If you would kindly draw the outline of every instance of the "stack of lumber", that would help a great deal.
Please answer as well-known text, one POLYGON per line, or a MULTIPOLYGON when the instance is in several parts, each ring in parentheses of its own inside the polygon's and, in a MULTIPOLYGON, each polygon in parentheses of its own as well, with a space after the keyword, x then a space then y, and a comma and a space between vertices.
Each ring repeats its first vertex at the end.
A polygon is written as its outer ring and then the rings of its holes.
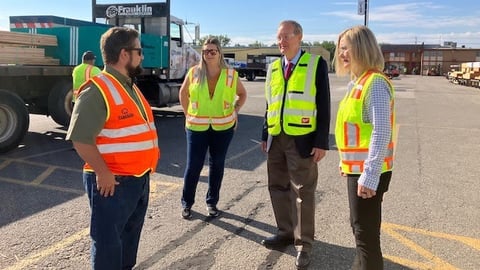
POLYGON ((15 32, 3 31, 0 30, 0 64, 31 65, 59 65, 59 61, 60 60, 45 56, 45 51, 43 48, 39 48, 36 46, 57 46, 57 40, 56 36, 36 34, 15 32))
POLYGON ((465 63, 462 63, 461 66, 463 74, 463 78, 466 79, 480 79, 480 62, 469 62, 465 63))

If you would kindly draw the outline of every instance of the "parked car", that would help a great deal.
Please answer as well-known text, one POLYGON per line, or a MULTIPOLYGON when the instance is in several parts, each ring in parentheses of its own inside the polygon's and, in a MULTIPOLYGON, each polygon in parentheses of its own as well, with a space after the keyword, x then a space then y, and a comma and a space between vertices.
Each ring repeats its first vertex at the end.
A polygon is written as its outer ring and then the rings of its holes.
POLYGON ((390 79, 394 78, 399 76, 400 73, 398 69, 394 68, 388 68, 384 70, 384 74, 390 79))

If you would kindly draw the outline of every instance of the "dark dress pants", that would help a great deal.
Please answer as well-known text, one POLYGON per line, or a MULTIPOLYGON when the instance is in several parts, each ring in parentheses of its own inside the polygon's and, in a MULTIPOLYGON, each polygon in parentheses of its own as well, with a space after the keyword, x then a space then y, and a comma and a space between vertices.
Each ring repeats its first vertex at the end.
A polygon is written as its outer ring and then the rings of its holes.
POLYGON ((279 135, 273 137, 272 143, 268 152, 267 166, 268 170, 268 187, 275 217, 278 229, 278 236, 294 237, 295 241, 295 245, 298 251, 310 252, 314 241, 315 225, 314 219, 315 215, 315 192, 317 184, 318 172, 318 167, 316 162, 314 162, 312 157, 306 158, 302 158, 299 154, 293 137, 286 135, 283 132, 279 135))
POLYGON ((374 197, 367 199, 357 196, 357 191, 358 185, 357 181, 360 175, 348 175, 347 179, 350 214, 350 221, 356 244, 356 253, 352 269, 355 270, 383 270, 383 259, 380 244, 381 212, 381 206, 383 199, 383 195, 388 189, 392 172, 386 172, 381 174, 379 184, 376 193, 374 197))

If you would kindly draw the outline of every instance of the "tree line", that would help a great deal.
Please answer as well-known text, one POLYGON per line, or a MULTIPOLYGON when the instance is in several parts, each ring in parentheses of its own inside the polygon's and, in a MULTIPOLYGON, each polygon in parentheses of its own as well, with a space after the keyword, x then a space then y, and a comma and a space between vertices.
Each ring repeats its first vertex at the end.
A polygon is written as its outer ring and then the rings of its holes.
MULTIPOLYGON (((226 35, 211 35, 207 36, 199 38, 198 44, 203 44, 207 38, 217 38, 220 42, 222 47, 250 47, 254 48, 267 47, 277 47, 277 42, 270 45, 257 41, 247 45, 233 44, 235 45, 231 46, 231 39, 226 35)), ((336 46, 334 41, 326 41, 320 42, 316 41, 312 42, 308 42, 302 41, 301 46, 320 46, 330 52, 330 60, 332 60, 334 55, 336 46)))

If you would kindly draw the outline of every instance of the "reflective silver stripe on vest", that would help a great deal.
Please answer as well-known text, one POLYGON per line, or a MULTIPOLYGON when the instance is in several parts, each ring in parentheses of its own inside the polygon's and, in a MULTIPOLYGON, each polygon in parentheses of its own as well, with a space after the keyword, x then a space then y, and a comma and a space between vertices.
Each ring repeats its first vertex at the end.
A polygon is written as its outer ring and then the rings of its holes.
POLYGON ((187 115, 186 118, 187 122, 191 123, 200 124, 208 124, 210 123, 209 118, 205 117, 198 117, 191 115, 187 115))
POLYGON ((198 117, 191 115, 186 116, 188 122, 194 124, 213 124, 220 125, 227 124, 235 120, 234 114, 230 114, 230 115, 223 117, 208 118, 206 117, 198 117))
POLYGON ((313 110, 308 110, 290 109, 286 109, 285 107, 284 112, 284 114, 291 116, 311 117, 316 117, 317 112, 315 111, 317 110, 311 111, 313 110))
POLYGON ((280 102, 282 100, 282 96, 280 95, 273 96, 273 98, 269 93, 269 99, 272 103, 275 102, 280 102))
POLYGON ((348 151, 350 152, 341 152, 341 159, 345 161, 363 161, 367 159, 368 157, 368 152, 352 152, 348 151))
POLYGON ((351 168, 352 173, 362 173, 361 168, 361 166, 359 165, 352 165, 351 168))
POLYGON ((86 81, 90 79, 90 75, 92 68, 91 64, 90 66, 89 64, 85 70, 85 75, 84 73, 85 81, 86 81))
POLYGON ((124 103, 122 98, 120 94, 116 88, 110 80, 110 79, 105 76, 105 75, 102 74, 97 77, 100 79, 107 85, 116 105, 120 105, 124 103))
POLYGON ((234 76, 234 69, 227 69, 227 75, 226 86, 231 88, 233 84, 234 76))
POLYGON ((275 117, 279 114, 277 111, 268 111, 267 116, 268 118, 275 117))
MULTIPOLYGON (((305 93, 295 93, 289 92, 288 95, 288 99, 290 100, 297 101, 304 101, 312 103, 315 102, 315 96, 308 94, 304 92, 305 93)), ((295 91, 294 89, 293 91, 295 91)), ((308 92, 310 92, 309 90, 308 92)))
POLYGON ((159 146, 157 140, 148 140, 146 141, 135 142, 125 143, 121 143, 105 144, 97 145, 97 147, 100 153, 105 154, 111 153, 126 152, 133 152, 153 149, 159 146))
MULTIPOLYGON (((271 92, 271 85, 270 87, 272 69, 273 63, 269 64, 268 66, 266 78, 266 90, 267 96, 266 94, 267 104, 272 104, 272 103, 274 99, 273 98, 271 92)), ((279 101, 277 100, 281 97, 277 97, 275 100, 275 101, 279 101)))
POLYGON ((347 131, 346 129, 347 135, 346 133, 347 139, 347 147, 357 147, 357 139, 359 136, 358 131, 359 133, 359 130, 357 126, 355 124, 351 123, 346 123, 347 127, 347 131))
POLYGON ((152 122, 148 124, 141 124, 133 126, 120 128, 118 129, 102 129, 100 133, 99 132, 99 136, 111 138, 119 138, 127 136, 135 135, 147 132, 150 130, 156 130, 155 126, 156 125, 152 122))
POLYGON ((394 153, 394 151, 393 147, 389 147, 387 150, 387 154, 386 157, 393 157, 394 153))
MULTIPOLYGON (((345 161, 363 161, 367 159, 368 157, 368 152, 366 151, 357 151, 359 152, 350 151, 340 150, 341 159, 345 161)), ((393 157, 393 148, 388 148, 385 158, 389 158, 393 157)))
POLYGON ((312 82, 316 81, 314 79, 313 81, 314 66, 316 58, 317 58, 316 55, 312 54, 309 59, 308 66, 307 75, 305 80, 306 82, 303 92, 303 94, 291 93, 291 89, 288 94, 290 99, 293 100, 297 100, 306 101, 311 103, 315 103, 315 96, 311 94, 311 90, 312 82))

